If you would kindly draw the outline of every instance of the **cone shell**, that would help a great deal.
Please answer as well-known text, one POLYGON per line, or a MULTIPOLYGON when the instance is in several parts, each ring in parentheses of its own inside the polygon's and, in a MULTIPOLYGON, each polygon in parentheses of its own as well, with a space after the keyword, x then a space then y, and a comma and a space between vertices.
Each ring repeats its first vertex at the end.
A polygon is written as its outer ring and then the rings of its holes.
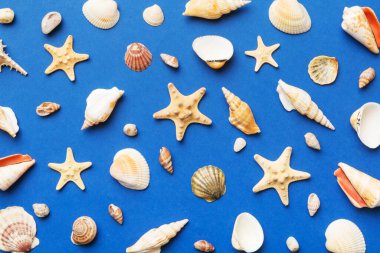
POLYGON ((306 144, 311 148, 316 150, 320 150, 320 144, 318 140, 314 134, 309 132, 310 133, 306 133, 304 137, 305 137, 306 144))
POLYGON ((11 136, 14 138, 19 130, 19 128, 16 116, 12 109, 8 107, 4 107, 0 106, 0 130, 2 130, 6 132, 11 136))
POLYGON ((208 202, 213 202, 221 197, 225 194, 226 190, 225 180, 225 176, 222 170, 214 166, 210 165, 209 166, 205 166, 197 170, 193 175, 191 181, 192 192, 198 197, 205 199, 208 202))
POLYGON ((37 231, 35 222, 32 216, 29 214, 21 207, 12 206, 5 209, 0 210, 0 250, 7 252, 28 252, 39 244, 39 240, 35 237, 37 231))
POLYGON ((170 151, 165 147, 160 148, 159 161, 161 165, 165 170, 171 174, 173 174, 173 170, 172 159, 170 151))
POLYGON ((234 145, 234 152, 236 152, 236 153, 241 151, 241 150, 245 148, 246 144, 246 143, 245 139, 239 137, 239 138, 236 139, 234 145))
POLYGON ((325 245, 328 251, 335 253, 365 253, 366 249, 365 239, 361 231, 357 226, 357 225, 350 221, 345 219, 339 219, 329 224, 326 230, 325 235, 326 239, 326 243, 325 245))
POLYGON ((36 216, 40 218, 42 218, 46 217, 50 214, 50 210, 48 206, 46 204, 40 203, 36 203, 32 205, 32 207, 36 216))
POLYGON ((310 216, 314 216, 318 210, 320 206, 320 200, 317 194, 313 193, 311 193, 308 198, 307 209, 308 207, 309 214, 310 216))
POLYGON ((335 81, 338 74, 338 61, 335 57, 323 56, 319 56, 314 58, 310 61, 310 62, 308 66, 308 72, 311 79, 316 83, 321 85, 325 85, 333 83, 335 81))
POLYGON ((307 11, 303 5, 296 0, 274 0, 269 9, 269 18, 273 26, 274 26, 279 30, 285 33, 290 34, 299 34, 304 33, 310 30, 311 26, 311 20, 309 15, 307 11))
POLYGON ((15 155, 8 156, 3 158, 0 158, 0 190, 5 191, 11 187, 26 171, 35 164, 35 160, 34 160, 28 155, 15 154, 15 155))
POLYGON ((137 126, 134 124, 126 124, 123 129, 123 132, 128 136, 132 137, 137 135, 138 133, 137 126))
POLYGON ((152 26, 158 26, 162 24, 164 20, 164 15, 162 9, 156 4, 153 5, 145 9, 143 13, 143 18, 145 22, 152 26))
POLYGON ((151 65, 152 59, 152 55, 150 51, 143 44, 139 43, 131 43, 127 48, 127 50, 125 56, 125 62, 128 67, 133 70, 137 72, 140 72, 145 70, 151 65))
POLYGON ((177 68, 179 67, 179 63, 177 58, 173 56, 163 53, 161 53, 160 56, 163 62, 169 66, 173 68, 177 68))
POLYGON ((109 29, 116 25, 120 17, 120 15, 116 1, 112 0, 87 0, 82 7, 82 11, 87 20, 93 25, 98 28, 103 29, 109 29))
POLYGON ((110 204, 108 208, 109 213, 112 218, 117 222, 120 224, 123 224, 123 214, 121 209, 117 206, 113 204, 110 204))
POLYGON ((141 153, 134 149, 128 148, 122 150, 117 153, 114 157, 113 163, 110 168, 110 172, 111 176, 117 180, 121 184, 125 187, 130 189, 137 190, 143 190, 147 188, 149 184, 150 178, 150 174, 149 167, 145 159, 141 153))
POLYGON ((90 243, 95 239, 97 232, 97 227, 95 221, 91 218, 87 216, 82 216, 80 217, 74 221, 72 228, 71 240, 73 244, 80 245, 86 245, 90 243))
POLYGON ((47 116, 59 110, 60 109, 60 105, 56 103, 50 102, 44 102, 36 108, 36 114, 42 117, 47 116))
POLYGON ((375 70, 371 67, 362 72, 359 78, 359 88, 363 88, 365 87, 372 82, 376 75, 376 74, 375 70))
POLYGON ((48 34, 54 30, 55 28, 59 26, 62 20, 61 14, 58 12, 48 12, 43 18, 41 22, 41 29, 44 34, 48 34))
POLYGON ((166 244, 180 232, 183 227, 187 224, 189 220, 185 219, 180 221, 179 221, 168 224, 163 225, 158 228, 151 229, 142 236, 140 238, 135 244, 127 248, 125 252, 129 253, 155 252, 160 253, 160 248, 166 244))
POLYGON ((210 243, 205 240, 200 240, 194 243, 194 247, 198 250, 204 252, 213 252, 215 249, 215 247, 210 243))
POLYGON ((230 123, 243 132, 248 135, 253 134, 260 133, 260 129, 255 120, 252 112, 248 104, 243 101, 228 90, 223 87, 222 90, 228 104, 230 113, 229 119, 230 123))
POLYGON ((0 24, 8 24, 13 22, 14 18, 15 15, 13 10, 9 8, 1 8, 0 11, 0 24))

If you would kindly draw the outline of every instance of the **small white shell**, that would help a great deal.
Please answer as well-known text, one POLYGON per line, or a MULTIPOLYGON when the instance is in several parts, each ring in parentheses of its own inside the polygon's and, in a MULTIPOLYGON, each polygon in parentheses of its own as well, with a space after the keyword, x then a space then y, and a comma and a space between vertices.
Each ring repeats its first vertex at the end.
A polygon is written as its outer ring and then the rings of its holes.
POLYGON ((320 144, 318 140, 314 134, 309 132, 304 135, 306 144, 311 148, 316 150, 320 150, 320 144))
POLYGON ((58 12, 48 12, 43 18, 41 22, 41 29, 44 34, 48 34, 54 30, 55 28, 59 26, 62 20, 62 17, 60 13, 58 12))
POLYGON ((234 145, 234 152, 236 152, 236 153, 241 151, 246 145, 246 143, 245 139, 244 139, 240 137, 236 139, 234 145))
POLYGON ((11 136, 14 138, 18 132, 19 130, 18 122, 16 117, 15 114, 12 109, 8 107, 4 107, 0 106, 0 130, 2 130, 6 132, 11 136))
POLYGON ((136 136, 138 134, 138 130, 136 125, 134 124, 126 124, 123 129, 123 131, 125 134, 126 135, 132 137, 136 136))
POLYGON ((313 193, 311 193, 308 198, 307 209, 308 207, 309 214, 310 216, 314 216, 318 210, 320 206, 320 200, 317 194, 313 193))
POLYGON ((145 9, 143 13, 143 18, 145 21, 147 23, 152 26, 158 26, 162 24, 164 20, 164 15, 162 9, 156 4, 153 5, 145 9))
POLYGON ((376 74, 375 70, 371 67, 367 68, 369 69, 364 70, 361 74, 359 78, 359 88, 363 88, 365 87, 372 82, 376 75, 376 74))
POLYGON ((36 203, 32 205, 32 207, 36 216, 40 218, 43 218, 48 216, 50 212, 50 211, 49 207, 45 204, 40 203, 36 203))
POLYGON ((7 24, 12 23, 14 19, 14 15, 15 15, 13 10, 9 8, 4 8, 0 9, 0 24, 7 24))
POLYGON ((293 237, 292 236, 290 237, 286 240, 286 244, 288 248, 291 252, 298 252, 299 248, 299 244, 297 240, 293 237))
POLYGON ((160 56, 163 62, 169 66, 174 68, 178 68, 179 67, 179 63, 177 58, 173 56, 163 53, 161 53, 160 56))

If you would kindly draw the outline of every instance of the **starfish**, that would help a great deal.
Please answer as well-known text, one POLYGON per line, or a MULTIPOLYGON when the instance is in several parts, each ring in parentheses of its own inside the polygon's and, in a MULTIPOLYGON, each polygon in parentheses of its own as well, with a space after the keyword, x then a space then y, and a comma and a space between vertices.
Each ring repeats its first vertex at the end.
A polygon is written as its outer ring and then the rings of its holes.
POLYGON ((84 61, 89 58, 89 54, 80 54, 76 53, 73 49, 73 36, 69 35, 65 43, 62 47, 58 48, 45 43, 44 48, 53 56, 53 60, 49 67, 45 70, 45 74, 50 74, 58 70, 63 70, 71 81, 75 81, 75 76, 74 67, 76 63, 84 61))
POLYGON ((61 176, 59 181, 56 187, 56 191, 61 189, 70 181, 74 182, 81 190, 85 190, 85 186, 80 176, 80 173, 85 170, 92 166, 92 162, 85 162, 79 163, 75 161, 72 150, 69 146, 67 149, 66 160, 65 162, 60 164, 54 163, 49 163, 48 166, 52 169, 61 173, 61 176))
POLYGON ((12 69, 14 68, 15 70, 25 76, 27 75, 27 72, 20 66, 14 61, 13 61, 11 57, 9 57, 4 51, 4 47, 5 49, 6 45, 3 45, 2 40, 0 40, 0 73, 2 69, 2 66, 6 66, 12 69))
POLYGON ((269 188, 274 188, 280 196, 282 203, 286 206, 289 204, 288 187, 290 183, 297 181, 304 180, 310 178, 310 174, 308 173, 292 169, 290 166, 290 159, 292 151, 292 147, 287 147, 276 161, 270 161, 257 154, 254 157, 255 160, 264 171, 264 177, 253 187, 253 192, 259 192, 265 190, 269 188))
POLYGON ((256 58, 255 72, 258 72, 261 67, 264 63, 268 63, 277 68, 278 66, 277 62, 272 58, 272 53, 280 47, 280 44, 278 43, 274 45, 267 47, 265 46, 261 37, 262 36, 258 36, 257 38, 258 46, 256 50, 249 51, 245 51, 245 54, 252 57, 256 58))
POLYGON ((186 130, 189 125, 193 123, 197 123, 207 125, 209 125, 213 122, 209 118, 201 113, 198 108, 198 104, 204 95, 207 90, 203 87, 192 94, 187 96, 182 95, 176 88, 173 83, 169 83, 168 88, 171 101, 169 105, 165 108, 153 114, 154 119, 169 119, 173 121, 176 127, 176 137, 179 142, 183 139, 186 130))

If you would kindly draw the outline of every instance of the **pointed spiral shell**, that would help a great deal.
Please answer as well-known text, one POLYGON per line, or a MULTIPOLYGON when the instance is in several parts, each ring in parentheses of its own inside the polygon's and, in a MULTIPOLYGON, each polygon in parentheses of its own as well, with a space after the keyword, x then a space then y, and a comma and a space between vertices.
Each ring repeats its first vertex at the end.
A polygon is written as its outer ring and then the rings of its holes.
POLYGON ((359 88, 363 88, 367 86, 375 77, 376 75, 375 70, 371 67, 362 72, 359 78, 359 88))
POLYGON ((213 245, 205 240, 200 240, 194 243, 194 247, 198 250, 204 252, 213 252, 215 249, 213 245))
POLYGON ((81 245, 85 245, 91 243, 94 239, 97 233, 97 227, 95 221, 91 218, 87 216, 82 216, 77 219, 73 224, 72 230, 71 239, 74 244, 81 245))
POLYGON ((170 151, 165 147, 162 147, 160 150, 159 161, 162 166, 165 170, 171 174, 173 174, 173 170, 172 159, 170 151))
POLYGON ((311 193, 308 198, 308 202, 307 205, 309 213, 310 216, 314 216, 318 210, 320 206, 320 200, 317 194, 313 193, 311 193))
POLYGON ((121 209, 117 206, 113 204, 110 204, 108 208, 109 213, 112 218, 120 224, 124 223, 123 222, 123 214, 121 209))

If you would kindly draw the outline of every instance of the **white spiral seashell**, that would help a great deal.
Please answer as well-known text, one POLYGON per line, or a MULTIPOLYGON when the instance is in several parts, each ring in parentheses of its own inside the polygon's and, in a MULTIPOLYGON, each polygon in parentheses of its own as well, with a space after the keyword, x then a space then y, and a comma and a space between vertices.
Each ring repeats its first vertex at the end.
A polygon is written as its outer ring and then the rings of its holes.
POLYGON ((320 200, 317 194, 313 193, 311 193, 308 198, 308 202, 307 205, 309 213, 310 216, 314 216, 318 210, 320 206, 320 200))
POLYGON ((78 245, 84 245, 88 244, 92 242, 96 236, 97 232, 97 227, 95 221, 91 218, 87 216, 82 216, 75 220, 73 224, 71 238, 72 243, 78 245))
POLYGON ((318 140, 314 134, 309 132, 304 135, 306 144, 311 148, 315 149, 316 150, 320 150, 320 144, 318 140))

